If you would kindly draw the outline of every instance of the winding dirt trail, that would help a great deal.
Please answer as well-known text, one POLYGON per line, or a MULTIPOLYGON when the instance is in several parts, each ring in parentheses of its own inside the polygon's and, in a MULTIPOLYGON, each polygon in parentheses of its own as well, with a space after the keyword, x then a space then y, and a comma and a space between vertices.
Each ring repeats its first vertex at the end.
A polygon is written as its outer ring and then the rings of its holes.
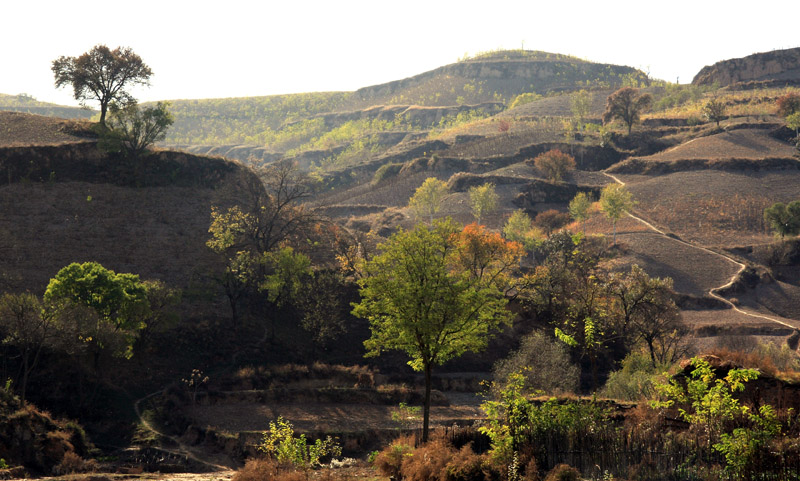
POLYGON ((233 466, 227 466, 211 462, 205 459, 202 459, 195 455, 191 448, 178 438, 167 434, 160 431, 142 416, 141 403, 161 394, 161 391, 157 391, 135 401, 134 407, 137 418, 143 427, 160 437, 168 440, 178 448, 173 449, 164 447, 159 447, 160 450, 173 455, 182 456, 195 462, 208 467, 214 472, 219 473, 228 472, 232 473, 233 466))
MULTIPOLYGON (((739 268, 726 284, 710 289, 707 293, 712 297, 721 301, 732 308, 737 313, 754 318, 765 320, 796 330, 797 326, 785 322, 777 318, 743 310, 730 301, 719 294, 718 292, 731 286, 746 268, 746 265, 736 260, 731 257, 704 247, 670 236, 647 221, 629 212, 628 216, 655 232, 673 241, 698 250, 714 255, 734 264, 739 268)), ((614 175, 604 171, 603 174, 610 178, 624 187, 626 183, 614 175)))

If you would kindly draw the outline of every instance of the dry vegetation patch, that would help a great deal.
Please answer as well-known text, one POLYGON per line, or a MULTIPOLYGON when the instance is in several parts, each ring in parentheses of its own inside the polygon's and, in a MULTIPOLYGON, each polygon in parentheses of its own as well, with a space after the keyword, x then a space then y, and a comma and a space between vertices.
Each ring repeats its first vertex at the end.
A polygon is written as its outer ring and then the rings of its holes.
POLYGON ((800 184, 800 171, 734 172, 711 170, 680 172, 655 177, 645 176, 619 176, 627 184, 638 203, 637 212, 647 219, 686 239, 704 245, 728 247, 769 242, 772 238, 763 219, 763 209, 776 202, 788 202, 797 198, 800 184))
POLYGON ((68 120, 17 112, 0 111, 0 147, 13 147, 31 145, 50 145, 75 142, 82 142, 91 140, 95 136, 90 130, 91 123, 86 121, 68 120))
POLYGON ((762 129, 737 129, 708 136, 697 138, 660 153, 640 158, 645 161, 662 162, 668 162, 689 159, 751 159, 755 160, 769 158, 792 158, 796 150, 791 145, 771 137, 768 130, 762 129))

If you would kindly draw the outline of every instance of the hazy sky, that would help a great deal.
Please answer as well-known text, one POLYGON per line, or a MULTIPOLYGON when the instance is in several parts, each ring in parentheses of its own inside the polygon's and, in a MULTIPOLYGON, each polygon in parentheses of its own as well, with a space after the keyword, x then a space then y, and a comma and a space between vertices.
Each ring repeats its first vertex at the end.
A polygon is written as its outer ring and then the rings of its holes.
POLYGON ((150 88, 133 91, 140 100, 233 97, 317 91, 349 90, 412 76, 456 61, 461 55, 500 48, 525 48, 573 55, 590 60, 639 67, 657 78, 686 83, 706 64, 759 52, 800 46, 797 25, 797 0, 756 2, 694 0, 650 1, 570 1, 374 0, 368 1, 238 0, 82 1, 1 0, 0 5, 0 94, 26 93, 44 101, 76 105, 69 89, 55 90, 50 65, 60 55, 78 56, 100 42, 112 47, 127 46, 139 54, 154 72, 150 88))

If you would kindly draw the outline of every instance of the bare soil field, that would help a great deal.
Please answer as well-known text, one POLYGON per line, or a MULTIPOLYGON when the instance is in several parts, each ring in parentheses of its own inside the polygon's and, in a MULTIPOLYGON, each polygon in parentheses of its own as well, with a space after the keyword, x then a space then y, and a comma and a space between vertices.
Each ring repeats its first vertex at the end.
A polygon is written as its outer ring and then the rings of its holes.
POLYGON ((641 159, 646 161, 661 162, 667 162, 690 159, 742 159, 791 158, 796 150, 789 144, 778 140, 769 135, 769 130, 763 129, 737 129, 691 140, 675 147, 641 159))
POLYGON ((66 143, 89 141, 92 134, 88 131, 90 124, 86 122, 46 117, 24 113, 5 111, 0 111, 0 147, 34 146, 43 145, 56 145, 66 143))
POLYGON ((776 202, 788 202, 800 198, 800 171, 735 172, 712 170, 699 170, 674 173, 660 176, 618 175, 625 182, 637 202, 636 212, 652 223, 676 234, 685 239, 707 246, 731 247, 739 245, 751 245, 769 242, 773 239, 763 219, 763 209, 776 202))
POLYGON ((739 266, 721 256, 698 249, 654 232, 628 232, 623 229, 618 234, 618 241, 623 247, 623 254, 613 262, 616 268, 627 269, 633 264, 639 264, 649 275, 657 277, 671 277, 674 282, 674 289, 680 293, 701 297, 707 294, 709 290, 725 284, 738 272, 739 266))

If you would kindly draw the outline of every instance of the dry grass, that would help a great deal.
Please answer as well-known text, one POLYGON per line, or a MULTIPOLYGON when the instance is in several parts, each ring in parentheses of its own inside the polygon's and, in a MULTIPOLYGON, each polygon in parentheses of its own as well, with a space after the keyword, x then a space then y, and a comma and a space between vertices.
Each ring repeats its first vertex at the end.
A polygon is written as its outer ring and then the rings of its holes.
POLYGON ((661 162, 679 161, 690 159, 751 159, 756 160, 768 158, 792 158, 796 150, 790 144, 780 141, 770 136, 768 130, 762 129, 739 129, 697 138, 665 151, 641 159, 646 161, 661 162))
POLYGON ((702 118, 702 108, 709 99, 714 98, 726 104, 726 115, 733 116, 767 116, 774 115, 776 111, 775 103, 778 97, 790 91, 797 91, 797 89, 774 88, 760 89, 735 91, 721 90, 707 94, 696 102, 690 102, 675 108, 644 116, 646 118, 654 117, 665 118, 687 118, 691 117, 702 118))
POLYGON ((763 209, 775 202, 788 202, 797 198, 800 171, 747 172, 733 172, 710 170, 697 171, 679 172, 655 177, 645 176, 621 176, 638 202, 637 211, 649 220, 686 239, 705 245, 727 247, 742 245, 760 244, 771 241, 771 236, 763 221, 763 209))
POLYGON ((0 147, 13 147, 33 145, 55 145, 64 143, 81 142, 89 140, 94 136, 89 129, 91 125, 89 121, 67 120, 24 113, 5 111, 0 111, 0 147))

